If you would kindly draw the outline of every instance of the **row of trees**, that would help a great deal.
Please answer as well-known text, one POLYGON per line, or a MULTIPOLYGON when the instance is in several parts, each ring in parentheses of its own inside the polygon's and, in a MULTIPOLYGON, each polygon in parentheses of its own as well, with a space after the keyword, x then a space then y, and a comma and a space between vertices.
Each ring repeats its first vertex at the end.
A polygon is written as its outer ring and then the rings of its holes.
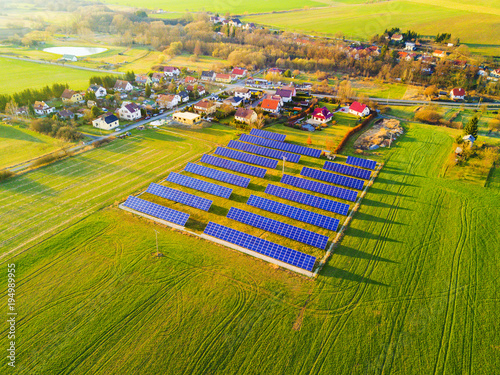
POLYGON ((68 141, 75 141, 80 140, 82 136, 77 130, 77 125, 74 120, 66 121, 57 120, 57 116, 50 118, 43 118, 34 120, 30 122, 30 129, 43 134, 68 141))
POLYGON ((27 89, 17 93, 11 94, 0 94, 0 110, 5 111, 8 103, 12 103, 11 104, 15 103, 16 106, 22 106, 32 104, 36 101, 43 101, 51 99, 55 97, 60 97, 64 91, 69 86, 66 84, 62 84, 56 83, 51 86, 46 86, 41 89, 27 89))

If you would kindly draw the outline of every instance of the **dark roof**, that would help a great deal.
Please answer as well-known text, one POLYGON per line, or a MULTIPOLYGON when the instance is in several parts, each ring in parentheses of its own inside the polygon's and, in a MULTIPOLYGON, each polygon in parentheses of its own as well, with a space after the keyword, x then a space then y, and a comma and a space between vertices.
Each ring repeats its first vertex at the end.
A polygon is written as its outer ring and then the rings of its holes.
POLYGON ((59 116, 64 118, 67 117, 73 117, 74 115, 74 113, 69 110, 63 110, 58 112, 59 116))
POLYGON ((128 111, 132 113, 138 110, 140 110, 139 106, 135 103, 129 103, 131 104, 127 104, 125 107, 128 111))
POLYGON ((291 98, 293 94, 294 93, 290 90, 284 89, 279 89, 277 90, 276 91, 276 95, 280 95, 278 96, 283 97, 291 98))
POLYGON ((183 97, 189 96, 187 92, 186 91, 182 91, 177 94, 182 98, 183 97))
POLYGON ((201 76, 212 77, 213 77, 214 73, 213 71, 202 71, 202 72, 201 76))
POLYGON ((103 115, 102 119, 108 124, 112 123, 118 120, 118 117, 113 114, 103 115))

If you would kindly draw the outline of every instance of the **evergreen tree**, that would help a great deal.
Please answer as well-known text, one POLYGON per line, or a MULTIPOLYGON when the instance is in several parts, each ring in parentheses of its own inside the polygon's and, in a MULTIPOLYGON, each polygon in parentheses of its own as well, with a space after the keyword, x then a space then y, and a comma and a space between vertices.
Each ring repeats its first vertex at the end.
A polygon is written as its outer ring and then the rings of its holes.
POLYGON ((476 116, 470 120, 464 128, 464 135, 472 135, 477 141, 478 127, 478 119, 476 116))
POLYGON ((151 88, 149 84, 147 84, 145 88, 145 94, 146 98, 149 98, 151 94, 151 88))

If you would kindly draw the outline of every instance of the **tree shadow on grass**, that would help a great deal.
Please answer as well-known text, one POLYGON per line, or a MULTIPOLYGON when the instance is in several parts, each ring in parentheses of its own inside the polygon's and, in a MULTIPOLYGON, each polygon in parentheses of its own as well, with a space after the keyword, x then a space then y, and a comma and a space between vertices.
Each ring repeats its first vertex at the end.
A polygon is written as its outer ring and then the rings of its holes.
POLYGON ((375 233, 370 233, 356 228, 350 227, 348 227, 345 232, 346 236, 376 240, 380 240, 385 242, 389 242, 402 243, 401 241, 395 239, 389 238, 385 236, 379 235, 375 233))
POLYGON ((233 201, 242 203, 246 203, 248 199, 248 196, 237 194, 234 193, 234 191, 231 195, 230 200, 233 201))
POLYGON ((396 192, 395 192, 388 190, 383 190, 379 188, 375 187, 370 187, 369 192, 375 194, 386 195, 397 196, 406 197, 410 197, 410 196, 396 192))
POLYGON ((348 257, 378 261, 392 263, 399 263, 388 259, 372 254, 358 250, 345 246, 339 246, 336 250, 335 248, 334 254, 340 255, 348 257))
POLYGON ((411 187, 418 187, 417 185, 409 184, 404 182, 388 179, 381 177, 377 177, 376 181, 377 185, 379 183, 384 183, 388 185, 401 185, 411 187))
POLYGON ((36 143, 47 143, 42 140, 26 132, 21 131, 21 130, 14 127, 9 126, 7 131, 4 131, 0 132, 0 138, 7 139, 17 140, 36 143))
POLYGON ((250 190, 261 192, 264 192, 266 188, 265 186, 259 185, 251 182, 248 186, 247 188, 250 190))
POLYGON ((381 286, 389 287, 390 285, 374 280, 367 278, 362 275, 358 275, 351 272, 334 267, 327 264, 321 273, 322 276, 329 278, 333 278, 345 280, 354 282, 358 283, 362 283, 374 285, 381 286))
MULTIPOLYGON (((361 201, 361 205, 364 206, 376 207, 387 208, 392 208, 393 206, 394 205, 385 202, 377 201, 372 199, 366 198, 365 198, 361 201)), ((407 208, 398 206, 399 207, 393 207, 401 210, 408 210, 407 208)))
POLYGON ((229 211, 229 208, 212 204, 209 211, 210 213, 221 216, 226 217, 229 211))
POLYGON ((407 225, 409 224, 394 221, 388 220, 384 218, 368 214, 367 213, 358 211, 359 212, 356 212, 354 216, 354 220, 366 221, 384 223, 402 225, 407 225))

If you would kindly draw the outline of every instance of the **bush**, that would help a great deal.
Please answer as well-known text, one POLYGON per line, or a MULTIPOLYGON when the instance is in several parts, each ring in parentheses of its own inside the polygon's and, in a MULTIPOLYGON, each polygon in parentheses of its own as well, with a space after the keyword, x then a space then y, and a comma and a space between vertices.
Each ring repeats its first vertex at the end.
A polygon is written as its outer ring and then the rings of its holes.
POLYGON ((429 108, 424 108, 415 113, 415 120, 427 123, 434 124, 438 124, 442 118, 441 114, 439 114, 436 110, 429 108))
POLYGON ((9 171, 5 170, 7 171, 0 171, 0 181, 3 181, 13 176, 14 174, 13 172, 9 171))

